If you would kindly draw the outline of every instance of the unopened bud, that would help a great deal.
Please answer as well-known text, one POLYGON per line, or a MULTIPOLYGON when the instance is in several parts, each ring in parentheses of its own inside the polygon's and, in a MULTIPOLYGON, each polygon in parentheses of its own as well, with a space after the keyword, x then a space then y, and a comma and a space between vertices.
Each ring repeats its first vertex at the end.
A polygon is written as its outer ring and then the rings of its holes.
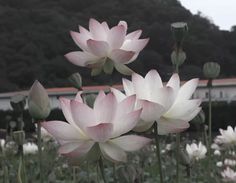
POLYGON ((24 131, 14 131, 13 134, 14 141, 19 145, 23 145, 25 140, 25 135, 24 131))
POLYGON ((82 78, 80 74, 79 73, 75 73, 71 75, 68 79, 74 88, 79 89, 77 90, 81 90, 82 84, 82 78))
POLYGON ((184 51, 180 50, 174 50, 171 55, 171 60, 173 65, 178 65, 179 66, 183 64, 186 59, 186 55, 184 51))
POLYGON ((30 112, 31 117, 37 120, 42 120, 47 118, 50 113, 51 110, 50 105, 50 101, 47 93, 43 86, 36 80, 30 90, 28 98, 29 114, 30 112))
POLYGON ((13 109, 14 110, 18 112, 23 112, 24 109, 26 104, 26 96, 20 94, 16 94, 18 95, 13 96, 10 101, 11 106, 13 109))
POLYGON ((218 77, 220 73, 220 65, 218 63, 214 62, 208 62, 204 64, 203 69, 204 76, 208 79, 214 79, 218 77))

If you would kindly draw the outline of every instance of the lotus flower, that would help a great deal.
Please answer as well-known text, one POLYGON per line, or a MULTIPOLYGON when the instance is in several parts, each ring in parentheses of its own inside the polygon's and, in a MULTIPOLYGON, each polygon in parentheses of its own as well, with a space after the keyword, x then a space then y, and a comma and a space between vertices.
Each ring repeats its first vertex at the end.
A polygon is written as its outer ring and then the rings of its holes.
POLYGON ((111 74, 114 67, 122 74, 130 75, 133 71, 128 68, 126 64, 133 62, 138 56, 140 51, 145 47, 149 40, 150 39, 138 39, 143 31, 139 30, 127 34, 127 24, 125 21, 121 21, 115 26, 109 29, 107 22, 100 23, 96 20, 91 18, 89 22, 89 31, 83 27, 79 25, 79 32, 70 31, 73 41, 83 50, 71 52, 65 55, 68 60, 74 64, 80 66, 93 68, 92 73, 95 75, 100 73, 103 69, 105 73, 111 74))
POLYGON ((219 130, 221 134, 222 135, 218 135, 215 140, 215 143, 222 145, 236 145, 236 126, 234 129, 230 126, 228 126, 226 130, 221 129, 219 130))
POLYGON ((221 173, 221 174, 223 178, 224 181, 227 182, 235 182, 236 180, 236 172, 230 168, 228 167, 222 172, 221 173))
POLYGON ((29 142, 23 145, 23 150, 24 154, 36 154, 38 151, 38 147, 35 143, 31 143, 29 142))
POLYGON ((93 146, 99 146, 102 155, 106 158, 114 162, 125 162, 127 159, 125 151, 134 151, 139 149, 151 141, 150 139, 134 135, 128 135, 120 136, 126 133, 133 129, 136 125, 140 116, 142 109, 134 110, 134 106, 136 99, 135 95, 129 96, 121 102, 117 101, 115 96, 111 93, 105 95, 105 93, 101 91, 94 102, 94 107, 90 108, 87 104, 83 103, 79 92, 75 99, 71 100, 63 98, 60 99, 62 110, 65 117, 69 123, 61 121, 51 121, 42 123, 43 127, 58 140, 61 145, 59 149, 59 153, 70 157, 82 157, 88 153, 93 146))
POLYGON ((207 151, 206 146, 204 145, 200 142, 198 145, 194 143, 190 144, 192 145, 187 144, 186 146, 186 150, 188 154, 190 159, 193 160, 197 160, 205 158, 207 151))
POLYGON ((198 84, 198 79, 193 79, 187 82, 182 86, 180 88, 180 80, 178 74, 173 74, 168 83, 164 86, 160 77, 156 70, 150 70, 145 77, 145 78, 135 73, 132 76, 132 81, 126 80, 128 79, 123 79, 123 85, 126 95, 115 89, 112 89, 118 99, 118 100, 122 101, 125 97, 131 95, 136 94, 137 100, 136 107, 138 108, 141 106, 143 109, 141 115, 141 119, 137 125, 134 129, 136 131, 145 131, 151 127, 156 120, 158 124, 158 134, 162 135, 170 133, 175 133, 180 132, 184 130, 189 127, 189 121, 193 119, 199 112, 201 109, 200 105, 201 101, 197 99, 190 99, 198 84))

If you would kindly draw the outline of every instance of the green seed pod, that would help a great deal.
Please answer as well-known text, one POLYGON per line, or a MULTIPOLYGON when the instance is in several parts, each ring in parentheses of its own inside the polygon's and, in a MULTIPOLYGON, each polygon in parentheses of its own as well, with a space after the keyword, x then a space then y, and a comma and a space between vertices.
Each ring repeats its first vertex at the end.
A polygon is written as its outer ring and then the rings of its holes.
POLYGON ((25 140, 25 135, 24 131, 14 131, 13 134, 13 138, 15 142, 19 145, 23 145, 25 140))
POLYGON ((80 74, 79 73, 75 73, 71 75, 68 79, 74 88, 79 89, 77 90, 81 90, 82 84, 82 78, 80 74))
POLYGON ((180 50, 178 51, 174 50, 171 55, 171 60, 173 65, 178 65, 179 66, 183 64, 186 59, 186 55, 184 51, 180 50))
POLYGON ((171 30, 173 34, 174 40, 175 38, 177 50, 179 50, 182 46, 182 44, 186 35, 187 35, 188 29, 187 23, 185 22, 174 22, 176 23, 172 23, 171 26, 171 30))
POLYGON ((42 85, 36 80, 30 90, 28 98, 28 102, 29 112, 32 118, 36 119, 37 120, 43 120, 47 118, 50 113, 51 110, 50 105, 50 100, 46 91, 42 85))
POLYGON ((23 112, 24 109, 26 104, 26 96, 20 94, 16 94, 18 95, 13 96, 10 101, 11 107, 12 107, 14 111, 19 112, 23 112))
POLYGON ((208 79, 214 79, 218 77, 220 73, 220 65, 218 63, 214 62, 208 62, 204 64, 203 69, 204 76, 208 79))

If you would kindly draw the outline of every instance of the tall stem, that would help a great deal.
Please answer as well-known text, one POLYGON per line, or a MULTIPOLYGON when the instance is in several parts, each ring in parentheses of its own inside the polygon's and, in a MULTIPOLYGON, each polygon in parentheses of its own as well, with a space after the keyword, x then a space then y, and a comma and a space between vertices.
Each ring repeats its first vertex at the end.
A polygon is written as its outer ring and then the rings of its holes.
POLYGON ((180 172, 179 168, 180 156, 180 134, 176 134, 176 183, 179 183, 180 181, 180 172))
POLYGON ((101 156, 99 160, 99 165, 101 173, 104 183, 107 183, 105 176, 104 166, 103 161, 101 156))
POLYGON ((37 132, 38 148, 38 161, 40 172, 39 171, 40 177, 40 183, 43 183, 43 174, 42 159, 42 152, 41 137, 41 123, 39 120, 37 123, 37 132))
POLYGON ((212 135, 212 98, 211 94, 212 86, 212 80, 209 80, 208 83, 208 91, 209 99, 208 104, 209 110, 209 114, 208 119, 209 117, 208 129, 209 127, 208 132, 209 132, 208 135, 208 145, 207 143, 208 147, 208 180, 210 183, 211 179, 210 173, 211 165, 211 151, 212 135))
POLYGON ((158 127, 156 121, 154 124, 154 133, 155 137, 156 149, 156 155, 158 160, 158 164, 160 179, 160 183, 163 183, 164 182, 163 179, 162 165, 161 158, 160 147, 160 143, 158 135, 158 127))
POLYGON ((113 163, 113 171, 114 183, 117 183, 116 170, 116 165, 117 164, 113 163))

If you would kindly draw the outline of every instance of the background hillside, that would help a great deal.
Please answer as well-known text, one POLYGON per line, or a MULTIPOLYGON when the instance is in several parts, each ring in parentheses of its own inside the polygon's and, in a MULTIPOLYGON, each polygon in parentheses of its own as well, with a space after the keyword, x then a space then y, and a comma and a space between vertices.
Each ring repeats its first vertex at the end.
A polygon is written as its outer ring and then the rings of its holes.
MULTIPOLYGON (((153 68, 157 69, 164 79, 168 79, 172 71, 170 59, 170 54, 172 50, 173 44, 172 36, 170 30, 170 23, 177 21, 186 21, 189 26, 189 34, 185 42, 184 47, 188 57, 185 65, 181 67, 181 78, 186 79, 202 76, 201 69, 204 63, 208 61, 215 61, 221 64, 222 70, 221 77, 231 77, 236 76, 236 26, 230 31, 220 31, 217 26, 213 24, 207 19, 199 15, 193 15, 187 10, 176 0, 83 0, 0 0, 0 78, 0 92, 17 90, 29 88, 35 79, 39 79, 46 87, 51 87, 70 86, 66 78, 74 72, 79 71, 83 77, 84 85, 88 85, 103 84, 110 80, 108 76, 90 77, 90 70, 85 68, 76 67, 70 63, 64 58, 64 54, 74 50, 79 50, 72 40, 69 34, 70 30, 78 31, 79 24, 87 28, 89 18, 92 17, 102 21, 106 21, 111 25, 115 25, 121 20, 127 21, 129 26, 129 31, 139 29, 143 29, 143 37, 150 37, 150 41, 148 45, 135 62, 129 66, 139 73, 144 73, 153 68)), ((115 72, 112 77, 113 82, 120 82, 121 75, 115 72)))

